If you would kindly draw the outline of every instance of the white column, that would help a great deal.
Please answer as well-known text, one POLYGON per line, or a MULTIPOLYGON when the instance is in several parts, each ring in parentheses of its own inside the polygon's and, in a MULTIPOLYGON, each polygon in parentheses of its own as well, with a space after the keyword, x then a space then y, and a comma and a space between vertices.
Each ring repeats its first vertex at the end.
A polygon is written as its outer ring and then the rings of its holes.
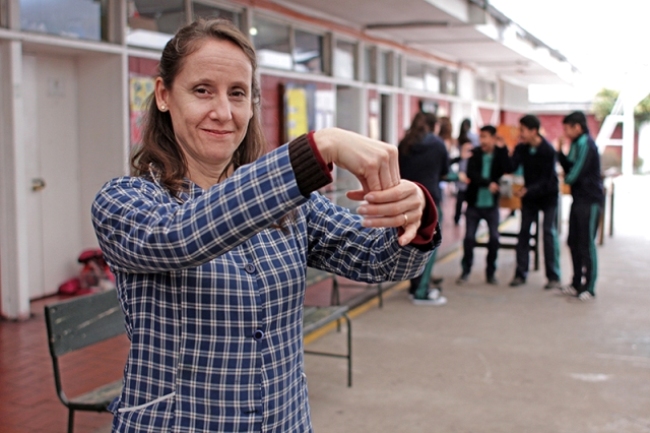
POLYGON ((634 173, 634 147, 635 129, 634 110, 637 102, 633 96, 633 92, 629 91, 623 91, 621 95, 624 99, 623 104, 623 127, 622 150, 622 175, 630 175, 634 173))
POLYGON ((26 163, 25 148, 23 141, 22 45, 18 40, 0 44, 0 76, 9 77, 0 83, 3 87, 0 93, 0 110, 3 126, 0 141, 0 211, 0 261, 2 309, 2 316, 13 319, 24 319, 29 317, 30 310, 29 299, 29 272, 27 212, 27 196, 30 186, 26 174, 26 163))

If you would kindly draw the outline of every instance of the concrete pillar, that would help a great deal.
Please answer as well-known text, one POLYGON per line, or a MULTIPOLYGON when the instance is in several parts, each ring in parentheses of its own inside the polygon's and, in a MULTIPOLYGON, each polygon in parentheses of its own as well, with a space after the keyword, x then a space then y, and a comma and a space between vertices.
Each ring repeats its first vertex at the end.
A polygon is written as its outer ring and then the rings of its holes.
POLYGON ((19 41, 0 43, 0 76, 10 78, 0 83, 0 116, 2 123, 0 142, 0 211, 0 268, 1 316, 12 319, 24 319, 29 317, 30 310, 29 299, 29 270, 27 212, 27 196, 30 187, 26 174, 26 159, 23 132, 22 47, 19 41))

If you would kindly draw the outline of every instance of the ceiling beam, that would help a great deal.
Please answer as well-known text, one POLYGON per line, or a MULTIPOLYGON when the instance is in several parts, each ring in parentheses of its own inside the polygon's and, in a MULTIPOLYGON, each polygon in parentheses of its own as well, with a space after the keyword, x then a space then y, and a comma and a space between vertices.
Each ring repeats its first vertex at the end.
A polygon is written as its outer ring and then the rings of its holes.
POLYGON ((489 43, 495 43, 495 41, 491 39, 484 37, 486 38, 466 39, 454 39, 452 40, 448 39, 444 40, 438 39, 424 39, 416 40, 418 39, 405 40, 405 43, 420 44, 432 44, 445 45, 466 44, 489 43))
POLYGON ((453 24, 448 21, 406 21, 408 22, 394 23, 373 23, 367 24, 363 27, 367 30, 377 30, 400 29, 415 28, 438 27, 449 27, 453 24))

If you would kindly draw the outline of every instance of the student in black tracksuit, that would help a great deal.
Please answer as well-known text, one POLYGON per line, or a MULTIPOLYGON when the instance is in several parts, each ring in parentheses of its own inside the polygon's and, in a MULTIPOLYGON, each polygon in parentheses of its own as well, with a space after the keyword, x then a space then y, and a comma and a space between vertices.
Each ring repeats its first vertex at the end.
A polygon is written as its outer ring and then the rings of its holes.
MULTIPOLYGON (((419 183, 426 188, 431 195, 437 207, 440 226, 443 217, 441 204, 443 195, 440 186, 441 179, 449 173, 449 159, 446 147, 442 139, 433 133, 436 122, 436 116, 432 113, 419 112, 415 115, 410 128, 399 144, 399 165, 402 178, 419 183)), ((437 256, 435 250, 426 266, 422 275, 411 280, 409 292, 413 297, 412 302, 417 305, 429 305, 436 306, 443 305, 447 302, 440 287, 429 288, 430 278, 437 256)))
POLYGON ((597 255, 595 241, 600 216, 604 199, 604 194, 601 173, 599 152, 594 140, 590 137, 585 115, 581 112, 574 112, 564 118, 563 123, 565 135, 572 140, 570 151, 566 157, 560 150, 559 159, 565 173, 564 183, 570 185, 573 199, 570 213, 568 243, 572 257, 574 275, 571 285, 563 288, 563 292, 577 296, 582 300, 589 300, 595 298, 595 285, 597 277, 597 255))
POLYGON ((476 232, 481 219, 486 220, 489 230, 489 234, 486 277, 489 284, 497 284, 495 277, 497 253, 499 246, 499 234, 498 230, 499 218, 499 181, 502 176, 509 171, 510 164, 507 149, 503 147, 497 147, 496 127, 489 125, 480 129, 480 146, 475 148, 472 155, 468 161, 466 179, 468 183, 466 194, 467 208, 465 213, 466 231, 464 242, 464 255, 462 261, 462 273, 457 281, 458 285, 467 282, 473 262, 473 250, 476 243, 476 232))
POLYGON ((525 284, 529 269, 530 246, 530 230, 532 223, 538 220, 539 211, 543 212, 543 239, 546 277, 548 281, 544 289, 560 288, 559 242, 556 227, 559 186, 556 168, 557 157, 555 149, 544 137, 539 134, 540 122, 536 116, 526 115, 520 119, 520 137, 523 142, 517 145, 511 158, 511 171, 515 172, 520 165, 523 169, 524 187, 515 194, 521 198, 521 226, 516 250, 517 264, 515 275, 509 286, 514 287, 525 284))

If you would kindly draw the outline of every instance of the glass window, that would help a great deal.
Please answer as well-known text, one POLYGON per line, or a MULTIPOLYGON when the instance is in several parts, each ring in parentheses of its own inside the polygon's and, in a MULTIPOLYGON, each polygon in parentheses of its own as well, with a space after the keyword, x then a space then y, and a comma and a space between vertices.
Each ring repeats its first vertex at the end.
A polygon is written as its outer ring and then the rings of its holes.
POLYGON ((441 93, 452 95, 457 95, 457 91, 458 73, 454 71, 447 69, 442 69, 440 73, 441 81, 441 93))
POLYGON ((403 59, 402 55, 398 55, 396 59, 396 63, 395 68, 396 73, 395 76, 396 78, 393 84, 397 86, 403 86, 403 64, 402 66, 403 59))
POLYGON ((8 27, 8 8, 7 1, 3 0, 0 0, 0 27, 8 27))
POLYGON ((392 80, 393 74, 392 69, 393 65, 391 52, 386 51, 381 51, 379 55, 378 76, 378 84, 391 85, 393 84, 392 80))
POLYGON ((489 102, 496 102, 496 83, 482 79, 476 79, 476 98, 479 100, 489 102))
POLYGON ((128 23, 127 44, 147 48, 162 50, 167 42, 172 38, 174 33, 187 22, 183 0, 128 0, 128 23))
POLYGON ((21 29, 26 31, 50 34, 66 37, 90 40, 102 40, 102 2, 91 0, 19 0, 21 29))
POLYGON ((427 66, 425 70, 424 81, 426 90, 436 93, 440 93, 441 89, 440 76, 440 71, 436 68, 431 67, 427 66))
POLYGON ((263 66, 281 69, 292 69, 293 65, 290 49, 290 30, 289 26, 258 18, 255 18, 255 26, 250 29, 251 34, 253 35, 259 64, 263 66))
POLYGON ((425 90, 424 73, 425 66, 421 63, 410 60, 407 60, 406 64, 406 68, 404 80, 404 87, 417 90, 425 90))
POLYGON ((319 35, 300 30, 296 30, 294 34, 295 42, 293 53, 294 69, 301 72, 314 72, 318 73, 322 72, 323 37, 319 35))
POLYGON ((364 82, 374 82, 374 78, 376 75, 376 65, 374 61, 373 48, 371 47, 366 47, 364 50, 364 82))
POLYGON ((241 28, 241 14, 237 12, 232 11, 201 2, 193 1, 192 3, 194 18, 203 18, 207 19, 214 18, 219 18, 226 19, 234 23, 239 28, 241 28))
POLYGON ((454 71, 447 71, 445 83, 445 93, 451 95, 458 95, 458 72, 454 71))
POLYGON ((356 77, 356 58, 357 44, 345 41, 337 40, 334 52, 334 76, 347 79, 354 80, 356 77))

